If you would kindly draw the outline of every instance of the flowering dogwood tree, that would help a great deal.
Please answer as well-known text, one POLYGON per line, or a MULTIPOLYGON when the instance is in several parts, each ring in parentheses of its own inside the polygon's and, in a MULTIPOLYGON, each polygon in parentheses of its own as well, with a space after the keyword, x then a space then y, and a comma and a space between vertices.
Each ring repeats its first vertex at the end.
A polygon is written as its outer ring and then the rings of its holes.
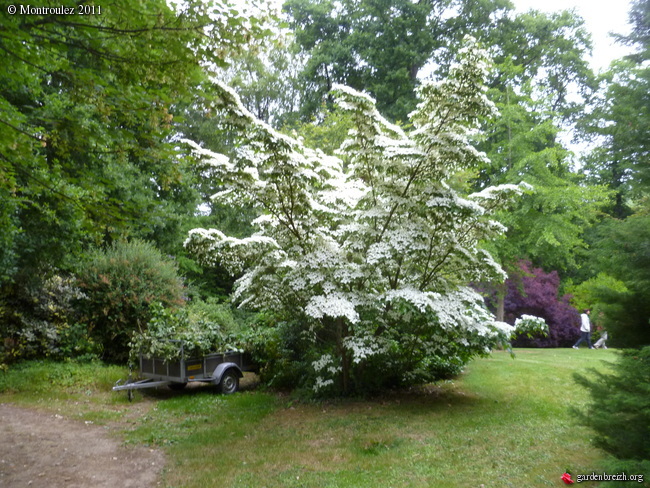
POLYGON ((463 198, 445 182, 458 170, 470 168, 486 157, 471 146, 481 118, 493 114, 494 108, 486 97, 483 81, 489 63, 484 52, 470 39, 446 81, 424 84, 419 91, 420 105, 410 116, 414 129, 408 133, 380 116, 371 97, 343 86, 334 87, 339 107, 351 114, 355 126, 340 149, 340 159, 309 148, 254 118, 242 105, 234 92, 220 84, 217 105, 229 130, 239 135, 238 149, 232 158, 212 153, 191 142, 196 154, 213 167, 225 189, 212 198, 234 205, 253 205, 261 216, 254 221, 259 231, 249 238, 235 239, 215 229, 192 229, 185 245, 205 264, 221 264, 234 273, 242 273, 233 296, 242 305, 274 311, 299 322, 310 350, 300 352, 313 360, 305 374, 316 391, 350 392, 364 387, 435 379, 444 364, 461 365, 474 356, 484 354, 499 340, 507 340, 513 328, 496 320, 484 307, 482 298, 465 283, 506 278, 501 268, 479 244, 496 236, 505 229, 488 215, 524 189, 522 184, 496 187, 463 198))

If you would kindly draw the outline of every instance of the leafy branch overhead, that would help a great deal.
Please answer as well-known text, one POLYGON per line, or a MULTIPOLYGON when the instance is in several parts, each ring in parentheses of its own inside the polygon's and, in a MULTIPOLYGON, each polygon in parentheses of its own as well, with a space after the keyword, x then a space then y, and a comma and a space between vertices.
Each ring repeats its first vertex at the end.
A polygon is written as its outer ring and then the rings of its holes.
POLYGON ((4 12, 0 20, 0 184, 0 283, 48 266, 69 268, 72 257, 81 254, 88 244, 115 240, 128 234, 149 238, 157 231, 168 234, 174 220, 169 213, 192 213, 196 198, 170 138, 181 115, 183 104, 195 103, 206 77, 206 66, 225 65, 228 56, 242 50, 248 39, 265 33, 260 20, 246 18, 220 0, 207 2, 191 0, 173 7, 163 0, 106 0, 99 15, 9 15, 4 12))
POLYGON ((419 91, 420 103, 411 118, 414 129, 410 134, 380 116, 371 97, 341 85, 334 88, 338 106, 350 114, 354 126, 340 150, 341 159, 304 146, 300 141, 279 133, 250 114, 229 87, 217 84, 219 96, 214 108, 222 112, 225 125, 239 134, 238 149, 230 159, 189 142, 197 156, 212 166, 224 188, 212 198, 232 205, 252 204, 261 214, 254 222, 259 231, 247 239, 232 238, 215 229, 193 229, 184 245, 205 264, 222 264, 235 273, 243 273, 236 284, 235 298, 243 305, 274 312, 300 322, 311 339, 317 365, 332 356, 331 378, 317 374, 313 384, 349 391, 363 387, 363 365, 392 354, 402 373, 398 382, 406 382, 418 375, 431 379, 436 372, 425 366, 433 357, 463 361, 484 352, 513 331, 509 325, 495 322, 483 306, 481 297, 466 286, 468 282, 504 278, 503 270, 480 245, 505 230, 488 215, 525 190, 527 185, 501 185, 463 198, 445 182, 455 171, 480 164, 486 157, 471 146, 481 120, 495 111, 482 85, 489 63, 485 53, 470 38, 446 81, 424 85, 419 91))

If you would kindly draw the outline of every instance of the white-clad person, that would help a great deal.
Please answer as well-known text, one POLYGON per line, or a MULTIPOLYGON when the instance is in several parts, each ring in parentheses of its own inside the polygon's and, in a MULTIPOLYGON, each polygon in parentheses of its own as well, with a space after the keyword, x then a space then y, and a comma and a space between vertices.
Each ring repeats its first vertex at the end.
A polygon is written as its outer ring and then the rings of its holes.
POLYGON ((596 348, 596 349, 602 347, 603 349, 607 349, 606 342, 608 339, 608 334, 606 330, 602 330, 601 335, 598 341, 592 345, 596 348))
POLYGON ((585 309, 581 316, 581 327, 580 329, 581 335, 577 342, 572 346, 575 349, 579 349, 579 344, 585 340, 590 349, 594 349, 591 343, 590 335, 591 331, 591 327, 589 318, 590 310, 585 309))

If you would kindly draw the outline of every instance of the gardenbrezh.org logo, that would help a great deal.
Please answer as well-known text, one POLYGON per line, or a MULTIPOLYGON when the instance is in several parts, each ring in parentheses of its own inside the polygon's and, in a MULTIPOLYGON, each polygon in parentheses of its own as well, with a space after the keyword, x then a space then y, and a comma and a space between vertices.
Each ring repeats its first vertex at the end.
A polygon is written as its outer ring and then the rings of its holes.
POLYGON ((644 481, 644 474, 630 474, 622 473, 612 474, 591 472, 591 474, 577 474, 575 481, 570 477, 573 475, 565 472, 561 478, 564 483, 567 484, 579 483, 587 481, 635 481, 641 483, 644 481))

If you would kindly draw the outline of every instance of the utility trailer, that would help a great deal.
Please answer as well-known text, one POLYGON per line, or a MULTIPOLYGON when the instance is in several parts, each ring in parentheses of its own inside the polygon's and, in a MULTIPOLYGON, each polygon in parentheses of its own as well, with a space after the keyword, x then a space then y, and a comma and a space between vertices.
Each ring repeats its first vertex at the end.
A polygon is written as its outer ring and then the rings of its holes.
POLYGON ((181 343, 178 358, 169 360, 139 354, 139 380, 131 380, 131 376, 125 381, 119 380, 112 389, 116 391, 126 390, 130 399, 132 399, 134 390, 166 386, 174 390, 182 390, 188 383, 197 382, 211 383, 219 387, 222 393, 229 394, 237 392, 239 388, 239 381, 243 376, 243 371, 256 371, 256 367, 252 363, 248 354, 236 351, 230 351, 219 353, 212 353, 199 357, 186 357, 183 346, 181 343))

